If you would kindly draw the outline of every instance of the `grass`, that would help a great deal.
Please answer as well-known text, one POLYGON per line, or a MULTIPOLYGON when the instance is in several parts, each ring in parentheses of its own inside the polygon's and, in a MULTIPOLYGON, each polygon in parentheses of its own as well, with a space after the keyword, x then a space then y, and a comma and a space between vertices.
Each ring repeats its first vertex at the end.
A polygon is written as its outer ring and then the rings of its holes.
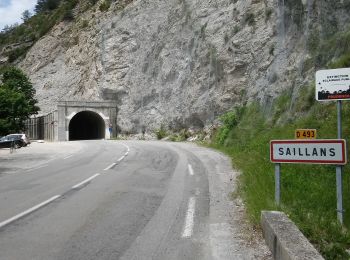
MULTIPOLYGON (((240 177, 239 192, 246 202, 248 215, 254 224, 259 225, 261 210, 281 210, 287 213, 319 251, 327 259, 349 259, 346 249, 350 248, 350 233, 348 229, 350 225, 350 166, 344 166, 343 183, 343 204, 345 208, 344 223, 343 227, 337 222, 336 205, 336 180, 334 166, 314 165, 295 165, 283 164, 281 172, 281 206, 277 207, 274 200, 274 166, 269 159, 269 141, 275 139, 294 139, 294 131, 298 128, 312 128, 317 129, 317 135, 319 139, 336 138, 337 134, 336 109, 336 102, 318 103, 311 101, 312 87, 305 87, 300 89, 300 100, 292 107, 284 94, 276 100, 270 116, 262 113, 263 109, 258 104, 253 104, 235 111, 229 111, 228 116, 220 118, 224 125, 217 132, 211 146, 220 150, 232 157, 233 166, 243 171, 240 177), (222 119, 233 119, 230 125, 222 119), (276 120, 288 116, 291 120, 276 120)), ((343 135, 347 140, 350 136, 350 104, 343 101, 343 135)))

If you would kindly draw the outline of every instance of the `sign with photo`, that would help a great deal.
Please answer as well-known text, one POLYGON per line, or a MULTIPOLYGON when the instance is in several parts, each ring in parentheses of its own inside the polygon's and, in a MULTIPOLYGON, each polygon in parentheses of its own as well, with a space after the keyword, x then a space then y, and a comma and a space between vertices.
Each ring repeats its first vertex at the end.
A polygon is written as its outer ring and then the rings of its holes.
POLYGON ((339 100, 345 100, 350 99, 350 68, 344 68, 340 69, 321 70, 316 72, 316 100, 320 101, 339 100))

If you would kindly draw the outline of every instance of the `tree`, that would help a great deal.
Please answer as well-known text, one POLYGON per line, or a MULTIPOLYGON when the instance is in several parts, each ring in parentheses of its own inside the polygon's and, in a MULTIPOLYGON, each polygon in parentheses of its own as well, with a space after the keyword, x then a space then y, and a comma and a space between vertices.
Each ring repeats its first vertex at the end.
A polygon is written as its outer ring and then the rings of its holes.
POLYGON ((29 10, 25 10, 22 14, 22 18, 21 18, 23 21, 24 22, 28 21, 29 19, 32 15, 30 11, 29 10))
POLYGON ((38 0, 36 5, 35 6, 35 11, 37 14, 40 13, 47 11, 51 11, 59 7, 61 0, 38 0))
POLYGON ((0 135, 5 135, 11 132, 18 132, 24 129, 24 121, 29 118, 30 115, 35 114, 40 110, 36 105, 38 101, 34 98, 35 94, 35 90, 28 78, 20 69, 13 67, 8 67, 1 72, 0 79, 0 135))

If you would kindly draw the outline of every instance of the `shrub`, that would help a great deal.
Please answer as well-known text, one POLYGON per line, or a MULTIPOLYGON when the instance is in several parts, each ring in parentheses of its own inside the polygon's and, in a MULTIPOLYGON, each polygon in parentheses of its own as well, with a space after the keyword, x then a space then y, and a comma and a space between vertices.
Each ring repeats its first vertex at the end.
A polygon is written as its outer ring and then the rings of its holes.
POLYGON ((267 8, 265 11, 265 20, 266 22, 270 19, 273 12, 273 9, 271 8, 267 8))
POLYGON ((245 14, 244 20, 245 24, 249 24, 247 25, 251 26, 255 25, 255 15, 253 13, 249 12, 245 14))
POLYGON ((110 0, 106 0, 100 4, 99 9, 99 10, 103 12, 108 11, 109 7, 110 9, 111 2, 110 0))
POLYGON ((163 124, 162 124, 159 129, 156 130, 156 135, 158 140, 160 140, 167 136, 168 136, 168 134, 163 124))
POLYGON ((17 48, 13 50, 8 53, 8 60, 10 63, 15 61, 20 57, 24 55, 30 47, 21 47, 17 48))
POLYGON ((236 112, 232 111, 230 111, 228 112, 220 117, 219 116, 219 120, 222 124, 222 127, 218 130, 215 136, 215 141, 221 145, 223 145, 228 136, 228 135, 233 128, 237 125, 237 117, 236 112))

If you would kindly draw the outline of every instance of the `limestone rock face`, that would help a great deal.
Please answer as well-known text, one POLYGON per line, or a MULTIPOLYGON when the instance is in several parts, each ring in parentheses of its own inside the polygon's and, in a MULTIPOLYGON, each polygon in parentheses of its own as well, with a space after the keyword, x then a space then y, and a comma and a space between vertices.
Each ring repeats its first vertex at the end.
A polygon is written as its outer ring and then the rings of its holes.
POLYGON ((309 56, 306 42, 312 29, 316 26, 324 28, 319 15, 327 14, 328 19, 336 21, 338 30, 348 24, 349 14, 341 8, 348 1, 336 1, 338 6, 325 0, 164 0, 139 0, 126 2, 121 9, 121 1, 114 2, 108 12, 101 12, 94 8, 77 17, 73 23, 61 23, 34 45, 20 65, 28 74, 36 89, 40 107, 44 113, 54 110, 57 100, 114 100, 118 106, 118 125, 122 131, 137 132, 144 126, 148 129, 159 128, 161 124, 176 129, 191 127, 198 128, 211 124, 217 116, 234 107, 250 102, 259 102, 268 108, 274 98, 287 88, 297 89, 311 80, 313 76, 312 67, 309 72, 304 65, 309 56))

